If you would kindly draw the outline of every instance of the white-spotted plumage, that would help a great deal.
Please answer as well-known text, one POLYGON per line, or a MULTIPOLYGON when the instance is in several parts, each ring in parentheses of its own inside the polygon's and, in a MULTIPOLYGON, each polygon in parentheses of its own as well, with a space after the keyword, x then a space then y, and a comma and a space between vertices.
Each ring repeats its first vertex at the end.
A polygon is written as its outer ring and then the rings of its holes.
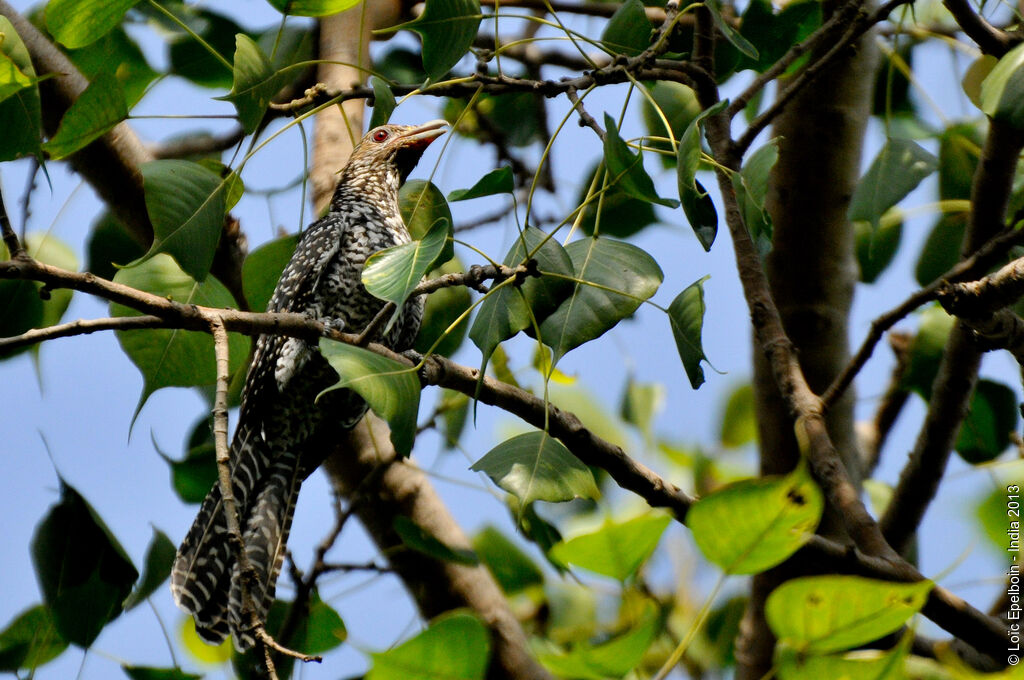
MULTIPOLYGON (((333 390, 314 403, 316 396, 339 379, 314 346, 302 340, 274 335, 259 336, 243 393, 239 421, 231 447, 232 487, 238 507, 246 553, 258 576, 250 594, 257 616, 263 621, 272 602, 299 488, 303 480, 323 461, 338 433, 355 425, 368 408, 359 396, 348 390, 333 390)), ((327 214, 306 229, 270 300, 268 311, 299 312, 355 333, 365 328, 385 303, 367 293, 359 278, 370 254, 411 240, 399 213, 398 190, 428 144, 444 132, 444 120, 417 126, 386 125, 370 130, 356 147, 342 172, 327 214)), ((204 501, 190 530, 179 548, 171 574, 171 590, 178 605, 193 615, 200 637, 217 644, 230 634, 241 652, 254 644, 250 622, 244 621, 239 568, 230 550, 220 488, 215 485, 204 501)), ((411 347, 419 328, 423 305, 421 297, 406 302, 399 318, 384 337, 373 338, 398 351, 411 347)))

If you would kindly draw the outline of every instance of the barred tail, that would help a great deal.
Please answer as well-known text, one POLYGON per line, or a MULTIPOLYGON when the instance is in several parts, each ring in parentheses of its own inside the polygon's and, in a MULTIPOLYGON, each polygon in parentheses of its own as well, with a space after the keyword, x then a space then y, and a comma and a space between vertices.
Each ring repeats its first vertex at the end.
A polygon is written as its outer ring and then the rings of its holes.
MULTIPOLYGON (((220 644, 230 632, 227 613, 229 589, 235 562, 228 539, 228 531, 219 484, 215 484, 203 502, 191 528, 178 549, 171 574, 171 591, 176 604, 194 617, 197 632, 207 643, 220 644)), ((270 460, 264 440, 250 428, 241 427, 233 443, 232 460, 237 461, 232 470, 233 490, 240 517, 247 518, 251 498, 264 484, 270 460)))

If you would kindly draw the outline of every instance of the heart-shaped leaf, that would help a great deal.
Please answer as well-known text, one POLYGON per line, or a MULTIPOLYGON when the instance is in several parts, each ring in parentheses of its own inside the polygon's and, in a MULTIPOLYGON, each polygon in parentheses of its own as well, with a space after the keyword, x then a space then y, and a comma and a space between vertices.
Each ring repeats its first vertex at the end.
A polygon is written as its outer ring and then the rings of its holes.
POLYGON ((701 135, 700 126, 704 119, 719 112, 727 106, 727 101, 721 101, 692 119, 680 139, 677 151, 677 184, 683 210, 698 240, 707 252, 709 251, 717 234, 717 214, 713 202, 701 183, 695 179, 699 168, 701 155, 701 135))
POLYGON ((50 0, 46 6, 45 18, 48 31, 59 42, 69 48, 76 48, 84 46, 100 38, 119 24, 127 11, 140 0, 50 0))
POLYGON ((414 20, 386 30, 390 31, 403 29, 412 30, 420 35, 423 43, 422 58, 424 68, 430 80, 437 83, 468 51, 477 35, 478 28, 482 18, 479 0, 426 0, 423 13, 414 20))
MULTIPOLYGON (((4 122, 4 134, 0 135, 0 161, 12 160, 28 154, 41 156, 41 107, 38 86, 33 85, 19 90, 0 102, 0 121, 4 122)), ((0 16, 0 51, 22 73, 35 81, 36 75, 28 50, 10 22, 6 17, 0 16)))
POLYGON ((487 173, 470 188, 452 191, 448 196, 448 201, 453 202, 472 199, 502 193, 513 193, 515 187, 512 169, 506 165, 487 173))
POLYGON ((338 383, 321 393, 344 388, 351 389, 360 395, 378 415, 387 422, 391 430, 391 440, 397 453, 406 458, 411 452, 416 433, 416 424, 420 395, 420 383, 415 371, 403 364, 360 347, 323 338, 320 342, 320 352, 340 376, 338 383))
POLYGON ((369 124, 368 129, 372 129, 383 124, 387 123, 392 113, 396 106, 396 101, 393 93, 387 82, 376 76, 369 77, 369 83, 373 90, 374 94, 374 99, 371 118, 369 124))
POLYGON ((542 431, 536 431, 517 436, 503 442, 491 450, 471 466, 472 471, 483 472, 499 487, 516 496, 522 506, 537 500, 556 502, 568 501, 577 498, 598 498, 599 492, 591 471, 559 441, 542 431))
POLYGON ((604 238, 591 237, 570 243, 565 249, 572 261, 576 283, 572 295, 566 299, 541 323, 541 336, 545 344, 553 349, 555 364, 568 351, 601 335, 634 312, 642 302, 654 294, 663 279, 662 271, 653 258, 641 249, 628 243, 604 238))
POLYGON ((99 73, 93 81, 79 96, 64 115, 56 133, 43 147, 52 159, 61 159, 81 149, 91 142, 104 134, 128 116, 128 110, 120 84, 114 76, 108 72, 104 71, 99 73))
POLYGON ((613 118, 605 113, 606 136, 604 142, 604 157, 610 176, 608 184, 616 184, 627 194, 635 198, 672 208, 679 207, 679 202, 672 199, 661 198, 657 193, 650 177, 644 169, 641 156, 632 152, 624 140, 620 137, 613 118))
POLYGON ((319 17, 335 14, 351 8, 358 4, 360 0, 268 0, 271 5, 283 14, 293 16, 319 17))
POLYGON ((573 564, 593 572, 623 581, 635 572, 652 554, 671 520, 667 515, 651 513, 625 521, 619 522, 609 518, 595 531, 580 535, 557 544, 550 551, 551 558, 564 564, 573 564))
POLYGON ((229 94, 219 98, 232 102, 237 110, 239 120, 246 134, 253 133, 261 121, 273 96, 292 78, 298 69, 305 68, 300 63, 275 71, 268 58, 254 41, 242 32, 236 35, 236 46, 233 63, 233 85, 229 94))
POLYGON ((820 520, 824 505, 823 496, 803 464, 785 477, 742 480, 708 495, 693 506, 687 516, 687 524, 703 554, 729 574, 749 574, 761 572, 784 561, 811 537, 820 520), (724 521, 737 530, 722 531, 724 521))
POLYGON ((851 201, 847 216, 852 221, 864 220, 871 224, 873 230, 877 230, 882 215, 906 196, 926 177, 936 170, 939 162, 932 154, 910 140, 894 138, 889 139, 858 184, 851 201))

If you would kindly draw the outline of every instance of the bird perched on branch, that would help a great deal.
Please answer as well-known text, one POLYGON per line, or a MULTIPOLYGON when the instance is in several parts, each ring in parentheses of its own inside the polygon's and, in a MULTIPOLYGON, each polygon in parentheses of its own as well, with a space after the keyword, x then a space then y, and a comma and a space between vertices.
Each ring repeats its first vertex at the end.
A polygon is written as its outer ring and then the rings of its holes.
MULTIPOLYGON (((300 485, 323 460, 340 431, 354 427, 368 408, 363 400, 351 390, 334 390, 315 403, 316 396, 339 379, 315 345, 304 340, 274 335, 260 335, 243 391, 239 422, 230 448, 231 476, 245 551, 256 577, 245 581, 251 608, 262 622, 272 601, 300 485)), ((327 214, 309 227, 302 235, 267 307, 270 312, 298 312, 354 333, 364 330, 385 303, 369 294, 360 282, 363 265, 373 252, 411 241, 399 211, 398 191, 428 145, 445 131, 446 121, 440 120, 417 126, 382 125, 369 131, 354 149, 341 175, 327 214)), ((190 530, 178 550, 171 575, 171 589, 177 605, 193 615, 199 636, 211 643, 220 643, 230 633, 241 652, 255 643, 243 600, 243 575, 231 548, 220 488, 216 484, 204 501, 190 530)), ((372 338, 399 352, 412 346, 420 325, 423 303, 419 296, 408 301, 386 335, 372 338)))

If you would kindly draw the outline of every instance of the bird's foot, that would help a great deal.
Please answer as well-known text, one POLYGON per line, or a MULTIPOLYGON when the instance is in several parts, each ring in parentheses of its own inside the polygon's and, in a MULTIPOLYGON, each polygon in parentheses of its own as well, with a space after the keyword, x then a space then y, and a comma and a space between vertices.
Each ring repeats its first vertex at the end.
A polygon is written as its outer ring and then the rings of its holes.
POLYGON ((330 336, 333 332, 344 332, 347 324, 344 319, 338 318, 326 318, 322 320, 324 327, 323 336, 330 336))

